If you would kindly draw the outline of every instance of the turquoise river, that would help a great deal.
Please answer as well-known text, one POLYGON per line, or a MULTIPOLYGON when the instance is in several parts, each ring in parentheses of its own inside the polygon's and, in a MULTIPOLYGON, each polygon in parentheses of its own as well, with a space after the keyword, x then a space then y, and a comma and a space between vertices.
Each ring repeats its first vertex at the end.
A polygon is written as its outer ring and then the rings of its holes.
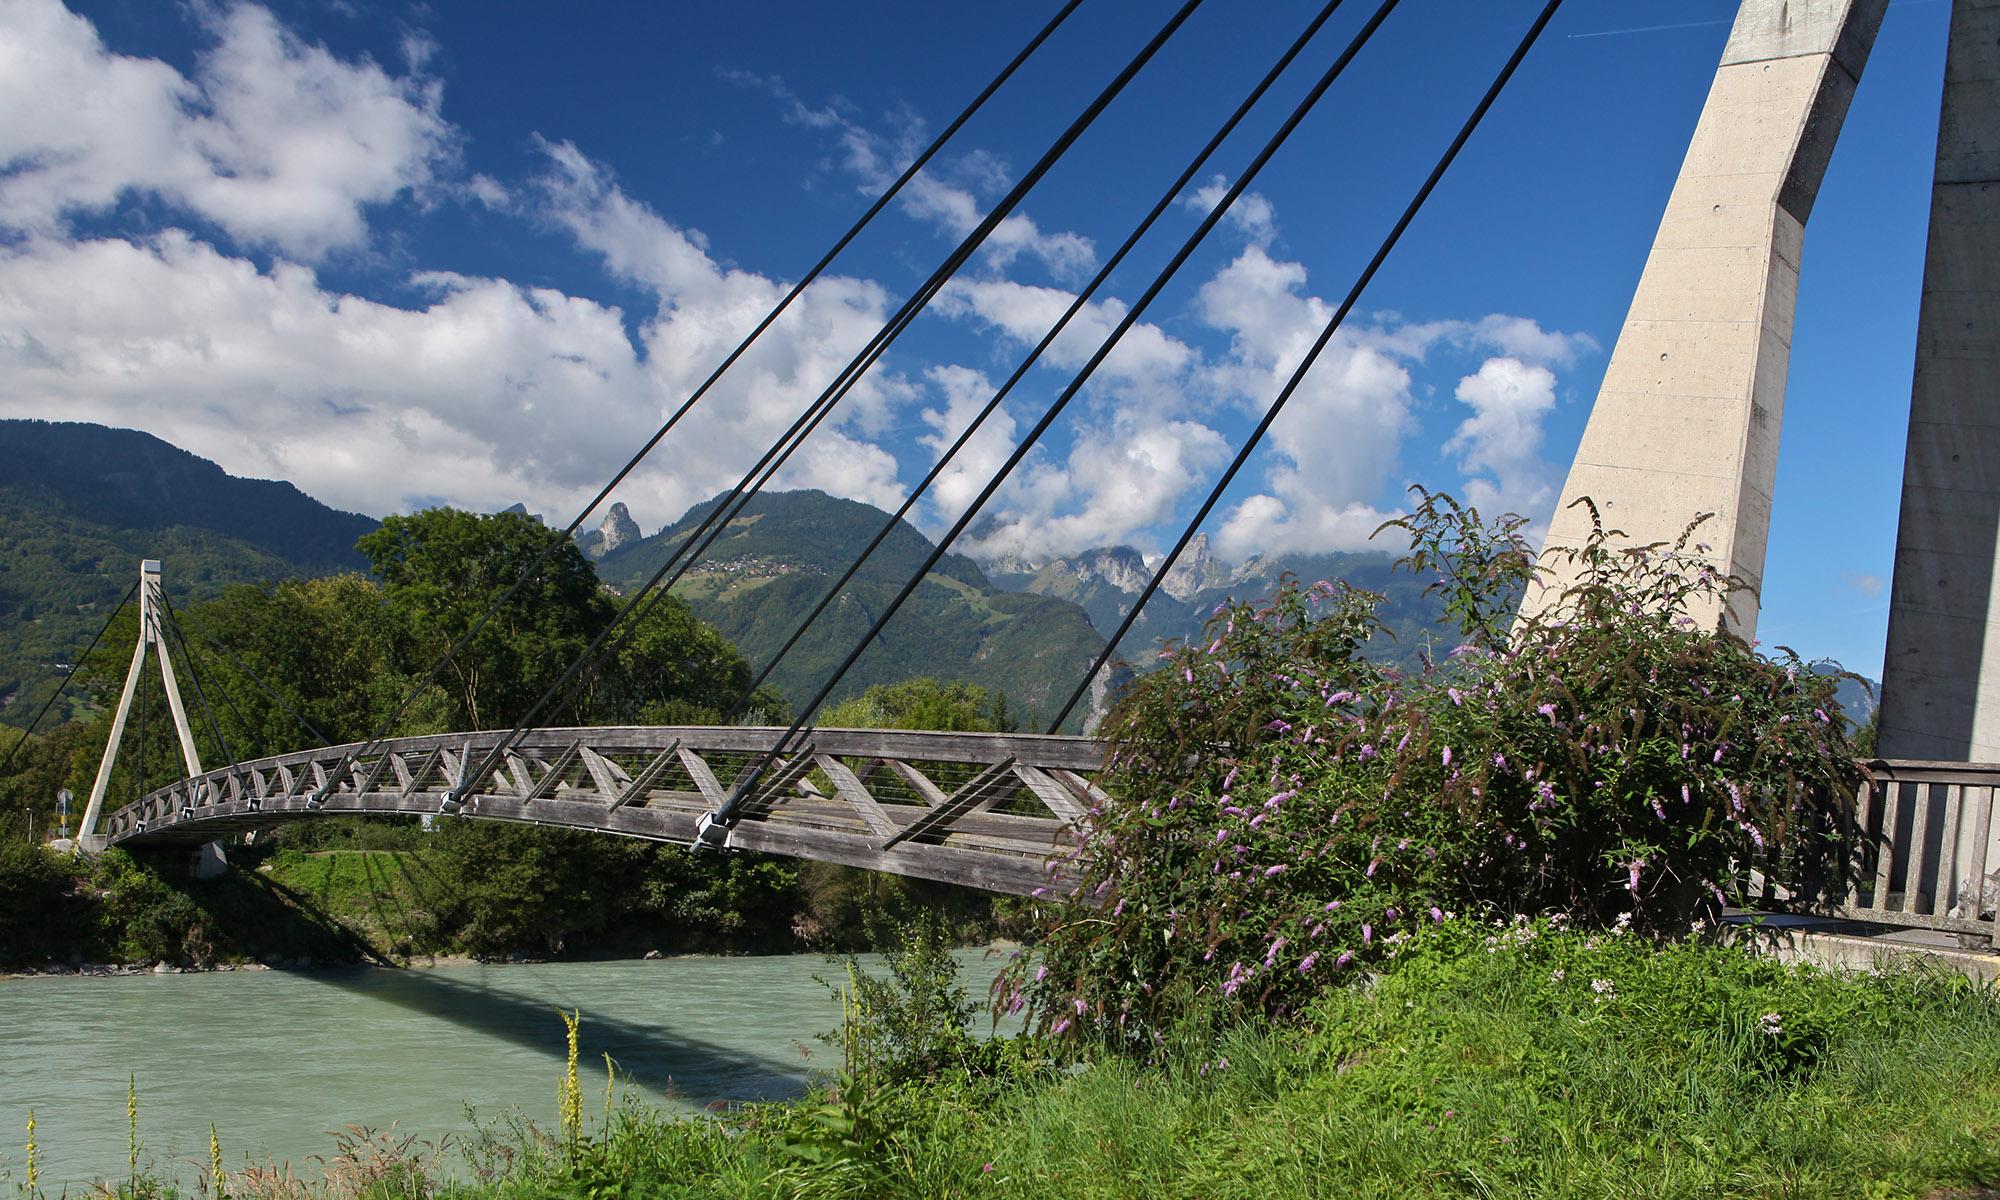
MULTIPOLYGON (((831 1051, 814 1037, 838 1023, 839 1003, 814 976, 838 976, 839 968, 818 955, 544 964, 0 979, 0 1191, 22 1181, 29 1110, 36 1116, 40 1186, 52 1195, 127 1171, 126 1082, 137 1078, 142 1170, 189 1181, 206 1172, 210 1123, 218 1132, 228 1169, 289 1162, 301 1177, 316 1179, 335 1150, 334 1132, 353 1125, 423 1139, 464 1138, 472 1125, 520 1115, 545 1126, 553 1122, 564 1057, 562 1010, 581 1010, 585 1112, 602 1107, 605 1053, 616 1062, 626 1093, 693 1111, 716 1102, 782 1098, 797 1094, 831 1051)), ((964 951, 962 981, 977 998, 999 963, 982 951, 964 951)), ((439 1165, 449 1171, 459 1160, 449 1151, 439 1165)))

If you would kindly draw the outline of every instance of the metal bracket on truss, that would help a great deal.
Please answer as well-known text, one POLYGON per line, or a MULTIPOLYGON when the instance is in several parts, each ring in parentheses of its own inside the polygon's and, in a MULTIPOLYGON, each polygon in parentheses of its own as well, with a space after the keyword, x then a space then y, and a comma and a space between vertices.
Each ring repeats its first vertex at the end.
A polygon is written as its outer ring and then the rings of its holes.
POLYGON ((697 818, 694 839, 692 848, 698 851, 706 849, 719 851, 729 848, 731 827, 718 818, 716 812, 704 812, 697 818))

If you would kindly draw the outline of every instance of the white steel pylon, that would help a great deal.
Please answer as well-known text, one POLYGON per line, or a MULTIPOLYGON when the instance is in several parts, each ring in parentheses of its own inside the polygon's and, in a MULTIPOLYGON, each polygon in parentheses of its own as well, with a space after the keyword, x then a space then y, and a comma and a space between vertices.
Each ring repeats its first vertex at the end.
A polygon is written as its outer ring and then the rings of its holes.
POLYGON ((157 648, 166 697, 189 779, 201 776, 203 771, 176 679, 168 641, 161 636, 160 615, 165 602, 159 560, 143 560, 140 567, 138 638, 104 753, 78 830, 77 847, 95 851, 103 843, 96 833, 96 826, 149 649, 157 648))

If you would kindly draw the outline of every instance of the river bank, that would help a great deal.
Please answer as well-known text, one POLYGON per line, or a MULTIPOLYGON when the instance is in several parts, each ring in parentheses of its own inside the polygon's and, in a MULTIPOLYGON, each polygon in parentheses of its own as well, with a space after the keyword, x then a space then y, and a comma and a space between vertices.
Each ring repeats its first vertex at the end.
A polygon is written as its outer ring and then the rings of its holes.
POLYGON ((946 913, 958 942, 976 944, 1018 931, 1021 905, 962 889, 756 855, 694 855, 678 848, 537 828, 458 821, 431 835, 409 824, 348 819, 320 828, 286 830, 297 838, 231 849, 231 869, 212 879, 191 879, 176 856, 146 861, 114 850, 89 861, 0 841, 0 970, 115 975, 159 965, 187 970, 258 964, 279 968, 420 960, 561 961, 710 953, 786 953, 865 949, 872 925, 918 909, 946 913))

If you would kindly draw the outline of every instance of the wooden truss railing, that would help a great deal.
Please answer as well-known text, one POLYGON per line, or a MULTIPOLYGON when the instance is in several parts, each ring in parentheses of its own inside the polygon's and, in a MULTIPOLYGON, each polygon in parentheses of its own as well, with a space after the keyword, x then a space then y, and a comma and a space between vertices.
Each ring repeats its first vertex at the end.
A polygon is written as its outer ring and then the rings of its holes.
POLYGON ((1825 857, 1828 867, 1810 894, 1790 898, 1761 872, 1751 874, 1764 903, 1872 923, 1941 930, 1992 943, 1996 933, 1995 906, 2000 894, 2000 823, 1995 815, 2000 793, 2000 765, 1904 760, 1878 760, 1864 764, 1868 775, 1851 804, 1843 807, 1834 853, 1825 857))
MULTIPOLYGON (((1106 752, 1099 741, 1069 737, 823 729, 765 771, 731 831, 730 846, 863 867, 1025 896, 1060 883, 1050 864, 1062 862, 1090 810, 1106 799, 1093 780, 1106 752)), ((1763 903, 1882 924, 1936 929, 1991 940, 2000 890, 2000 765, 1878 760, 1842 820, 1838 849, 1810 895, 1788 895, 1753 871, 1763 903)), ((531 735, 461 802, 466 816, 576 828, 690 844, 699 818, 722 804, 741 773, 766 753, 782 731, 774 728, 630 727, 541 730, 531 735)), ((337 746, 231 765, 150 794, 106 818, 111 844, 191 844, 316 813, 433 814, 445 811, 469 764, 477 764, 499 735, 478 732, 400 739, 362 756, 357 746, 337 746)))
MULTIPOLYGON (((500 738, 495 732, 400 738, 363 755, 357 745, 337 746, 235 764, 156 791, 109 815, 104 832, 109 844, 191 844, 314 814, 433 814, 454 809, 466 816, 584 829, 686 844, 694 841, 697 818, 719 806, 743 773, 773 747, 782 729, 736 727, 624 727, 539 730, 508 753, 502 765, 458 799, 463 777, 500 738)), ((1051 863, 1074 844, 1074 832, 1104 796, 1093 781, 1105 753, 1100 742, 1074 737, 822 729, 771 765, 738 811, 729 846, 951 882, 1003 893, 1028 895, 1052 883, 1051 863)))

